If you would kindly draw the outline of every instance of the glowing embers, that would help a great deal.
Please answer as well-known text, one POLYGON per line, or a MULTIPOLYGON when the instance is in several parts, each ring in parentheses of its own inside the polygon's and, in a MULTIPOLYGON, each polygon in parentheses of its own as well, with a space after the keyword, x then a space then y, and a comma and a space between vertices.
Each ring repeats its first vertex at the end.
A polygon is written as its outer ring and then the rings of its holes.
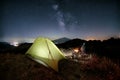
POLYGON ((76 53, 79 53, 80 51, 80 49, 79 48, 75 48, 72 50, 76 53))
POLYGON ((77 60, 80 56, 80 48, 78 47, 76 48, 74 48, 73 51, 72 55, 72 59, 76 59, 77 60))

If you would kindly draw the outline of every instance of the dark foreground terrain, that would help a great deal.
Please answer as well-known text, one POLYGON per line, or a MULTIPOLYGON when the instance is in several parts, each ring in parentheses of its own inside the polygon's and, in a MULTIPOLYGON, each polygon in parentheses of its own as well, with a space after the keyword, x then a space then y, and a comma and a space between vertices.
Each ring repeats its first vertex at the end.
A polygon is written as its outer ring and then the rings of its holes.
POLYGON ((3 53, 5 54, 0 53, 0 80, 119 80, 120 78, 120 65, 114 62, 113 62, 109 59, 105 57, 99 58, 98 56, 94 55, 93 54, 89 60, 85 60, 84 57, 81 61, 83 62, 78 62, 71 60, 67 60, 62 62, 60 66, 60 70, 59 72, 55 72, 55 71, 49 68, 44 67, 43 65, 39 64, 34 61, 33 61, 23 54, 3 53))
POLYGON ((26 55, 20 54, 12 54, 6 53, 8 54, 0 54, 0 80, 63 80, 63 78, 57 73, 51 69, 49 68, 44 67, 44 66, 33 61, 25 56, 26 55))

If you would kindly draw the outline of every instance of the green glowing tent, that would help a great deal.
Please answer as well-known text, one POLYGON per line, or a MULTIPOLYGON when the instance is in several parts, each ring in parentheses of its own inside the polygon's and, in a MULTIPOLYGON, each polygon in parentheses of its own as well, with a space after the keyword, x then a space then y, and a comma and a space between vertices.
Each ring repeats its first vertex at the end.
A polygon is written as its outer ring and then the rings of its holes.
POLYGON ((52 41, 46 38, 37 38, 32 45, 28 50, 26 53, 29 57, 38 62, 43 64, 44 65, 48 67, 50 67, 56 71, 58 71, 58 64, 59 60, 64 59, 65 59, 65 56, 63 54, 56 46, 52 41))

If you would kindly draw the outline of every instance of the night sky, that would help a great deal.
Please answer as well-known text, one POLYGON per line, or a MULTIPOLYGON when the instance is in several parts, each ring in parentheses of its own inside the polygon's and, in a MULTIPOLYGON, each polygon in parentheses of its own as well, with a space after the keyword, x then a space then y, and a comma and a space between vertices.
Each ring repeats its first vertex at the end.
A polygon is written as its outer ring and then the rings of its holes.
POLYGON ((119 6, 119 0, 2 0, 0 4, 0 40, 3 41, 11 41, 9 40, 18 41, 30 41, 36 38, 37 37, 47 37, 51 39, 57 39, 63 37, 74 38, 87 39, 85 40, 92 39, 102 40, 111 37, 115 36, 120 36, 120 28, 119 21, 120 23, 119 6))

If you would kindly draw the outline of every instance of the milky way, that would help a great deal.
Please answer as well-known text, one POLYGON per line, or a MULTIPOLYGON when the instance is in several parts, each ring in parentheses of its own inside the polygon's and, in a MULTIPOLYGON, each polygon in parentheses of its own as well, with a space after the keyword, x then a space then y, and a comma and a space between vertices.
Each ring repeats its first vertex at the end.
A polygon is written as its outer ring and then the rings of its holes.
POLYGON ((63 37, 73 38, 90 39, 105 39, 109 37, 115 36, 119 36, 120 32, 119 21, 120 21, 120 17, 119 13, 120 13, 118 0, 43 0, 3 0, 2 2, 1 0, 0 11, 0 19, 1 17, 0 24, 0 40, 8 40, 8 38, 17 39, 19 38, 24 39, 31 38, 31 39, 35 38, 39 36, 46 37, 53 39, 55 39, 63 37))

